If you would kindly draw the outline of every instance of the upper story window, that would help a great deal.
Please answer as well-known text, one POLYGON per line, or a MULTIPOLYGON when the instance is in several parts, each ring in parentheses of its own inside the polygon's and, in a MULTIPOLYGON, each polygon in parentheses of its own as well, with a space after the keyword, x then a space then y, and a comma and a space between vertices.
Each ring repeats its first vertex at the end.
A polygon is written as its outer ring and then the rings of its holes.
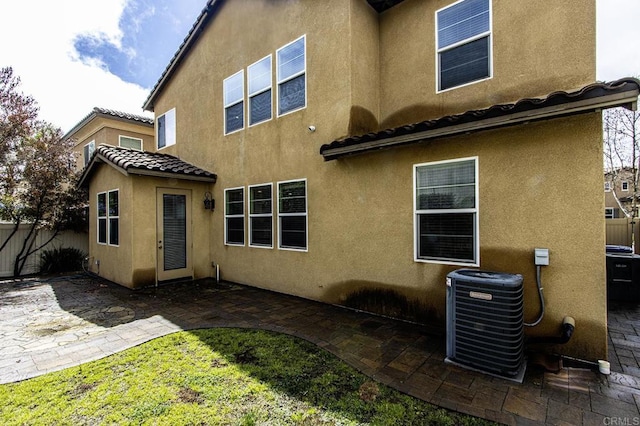
POLYGON ((225 120, 225 135, 241 129, 244 127, 244 70, 242 70, 224 80, 223 85, 224 100, 225 120))
POLYGON ((95 150, 95 141, 92 141, 84 145, 83 151, 84 159, 84 166, 86 166, 89 162, 93 153, 95 150))
POLYGON ((436 12, 437 29, 436 34, 438 58, 438 90, 441 91, 491 77, 491 7, 490 0, 461 0, 436 12))
POLYGON ((628 181, 622 181, 621 184, 621 190, 626 192, 629 191, 629 185, 628 181))
POLYGON ((138 150, 142 150, 143 143, 142 139, 119 135, 119 146, 122 147, 138 150))
POLYGON ((249 110, 249 125, 253 125, 268 120, 272 118, 272 65, 271 67, 272 57, 270 55, 253 64, 248 67, 248 88, 249 110))
POLYGON ((604 191, 606 192, 610 192, 611 190, 611 182, 607 181, 605 181, 604 184, 604 191))
POLYGON ((277 66, 278 102, 278 115, 282 115, 295 110, 306 107, 306 37, 303 36, 298 39, 286 45, 278 50, 276 54, 277 66))
POLYGON ((457 160, 428 163, 414 166, 415 203, 415 261, 429 261, 440 263, 478 265, 479 242, 478 223, 478 212, 477 157, 457 160))
POLYGON ((159 149, 176 144, 176 112, 174 108, 159 116, 156 121, 156 137, 158 149, 159 149))
POLYGON ((114 190, 106 192, 97 193, 97 213, 98 221, 97 240, 99 244, 107 244, 115 246, 119 245, 119 190, 114 190))
POLYGON ((244 187, 238 188, 225 189, 225 244, 230 245, 244 245, 245 241, 244 232, 244 187))

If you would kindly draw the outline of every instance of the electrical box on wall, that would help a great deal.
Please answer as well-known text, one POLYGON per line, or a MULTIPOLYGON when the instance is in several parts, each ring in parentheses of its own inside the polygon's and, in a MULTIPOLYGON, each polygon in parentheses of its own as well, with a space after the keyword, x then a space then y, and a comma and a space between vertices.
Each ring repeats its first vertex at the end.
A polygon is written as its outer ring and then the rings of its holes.
POLYGON ((544 248, 534 248, 535 265, 542 266, 548 266, 549 264, 549 250, 544 248))

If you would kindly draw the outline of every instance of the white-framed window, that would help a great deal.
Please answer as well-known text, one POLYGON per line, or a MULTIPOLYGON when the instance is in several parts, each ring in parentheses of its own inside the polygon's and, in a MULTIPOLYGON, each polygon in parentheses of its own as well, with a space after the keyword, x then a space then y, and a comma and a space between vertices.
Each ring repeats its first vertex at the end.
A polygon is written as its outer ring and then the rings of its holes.
POLYGON ((244 127, 244 70, 240 70, 240 71, 229 77, 223 81, 224 110, 225 112, 225 134, 227 134, 240 130, 244 127))
POLYGON ((615 218, 614 208, 611 208, 605 207, 605 219, 611 219, 615 218))
POLYGON ((278 102, 278 116, 306 107, 306 36, 303 36, 277 50, 276 55, 278 102))
POLYGON ((272 191, 273 185, 269 183, 267 184, 255 185, 249 186, 249 245, 253 247, 273 248, 273 196, 272 191))
POLYGON ((270 55, 249 66, 247 70, 248 90, 248 104, 249 126, 253 125, 272 119, 272 56, 270 55))
POLYGON ((437 84, 438 91, 442 91, 474 82, 490 78, 492 74, 492 47, 491 34, 492 30, 491 5, 491 0, 461 0, 436 12, 437 84))
POLYGON ((610 192, 611 190, 611 182, 607 181, 605 181, 604 184, 604 191, 606 192, 610 192))
POLYGON ((97 215, 98 219, 97 234, 97 242, 100 244, 107 244, 113 246, 119 246, 119 190, 116 189, 105 192, 97 193, 97 215))
POLYGON ((156 119, 156 137, 158 149, 161 149, 176 144, 176 110, 174 108, 161 115, 156 119))
POLYGON ((83 149, 84 161, 84 166, 87 166, 95 149, 95 141, 93 140, 88 143, 84 145, 83 149))
POLYGON ((625 192, 628 192, 629 190, 629 185, 628 181, 622 181, 621 184, 621 190, 625 192))
POLYGON ((478 157, 460 159, 434 162, 414 165, 414 182, 415 260, 428 262, 475 266, 479 265, 478 201, 478 157))
POLYGON ((136 138, 128 136, 120 135, 119 136, 119 146, 132 149, 141 151, 143 147, 143 140, 140 138, 136 138))
POLYGON ((245 242, 245 233, 244 220, 245 216, 244 211, 244 187, 240 187, 234 188, 225 189, 225 245, 231 245, 244 246, 245 242))
POLYGON ((308 247, 308 238, 307 203, 306 179, 283 181, 277 183, 278 191, 278 207, 279 249, 292 250, 307 251, 308 247))

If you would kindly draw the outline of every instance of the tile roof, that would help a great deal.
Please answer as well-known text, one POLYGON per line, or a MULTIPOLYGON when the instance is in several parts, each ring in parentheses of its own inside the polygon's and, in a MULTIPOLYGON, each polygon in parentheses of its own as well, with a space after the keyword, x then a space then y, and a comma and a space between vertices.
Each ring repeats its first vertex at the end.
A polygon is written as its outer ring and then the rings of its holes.
POLYGON ((634 78, 625 78, 607 83, 600 82, 592 84, 572 92, 560 91, 554 92, 542 98, 524 98, 512 103, 494 105, 484 109, 472 110, 459 114, 445 116, 438 118, 361 135, 343 138, 321 146, 320 152, 327 161, 345 156, 424 141, 448 136, 501 127, 527 122, 565 116, 607 108, 622 106, 634 109, 640 90, 640 81, 634 78))
POLYGON ((93 173, 98 163, 107 163, 128 175, 141 175, 163 177, 171 177, 189 180, 215 182, 217 178, 215 174, 200 168, 171 155, 162 153, 140 151, 122 147, 106 145, 100 145, 95 150, 88 165, 83 171, 78 186, 88 185, 89 179, 93 173))
POLYGON ((150 117, 132 114, 99 107, 94 107, 92 111, 83 118, 68 132, 64 136, 64 140, 69 138, 93 119, 99 117, 103 117, 112 118, 118 120, 133 122, 150 127, 154 127, 154 119, 150 117))
POLYGON ((118 118, 122 118, 131 121, 136 121, 141 123, 153 125, 155 120, 151 117, 144 116, 132 114, 124 112, 116 111, 111 109, 96 107, 94 107, 93 112, 118 118))

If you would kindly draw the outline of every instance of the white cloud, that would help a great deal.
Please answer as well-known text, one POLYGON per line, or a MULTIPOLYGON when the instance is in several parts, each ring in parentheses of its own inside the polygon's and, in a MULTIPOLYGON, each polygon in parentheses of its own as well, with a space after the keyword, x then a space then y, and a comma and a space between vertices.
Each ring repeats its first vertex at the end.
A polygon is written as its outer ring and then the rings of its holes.
MULTIPOLYGON (((118 25, 125 6, 130 4, 135 10, 136 21, 128 22, 133 32, 140 30, 140 22, 150 14, 164 14, 178 25, 185 16, 190 16, 187 10, 199 11, 205 0, 181 0, 165 2, 132 0, 15 0, 3 2, 0 18, 0 67, 13 66, 15 74, 22 79, 22 90, 35 98, 40 106, 42 119, 49 121, 67 131, 96 106, 104 107, 136 114, 147 114, 140 109, 149 93, 148 89, 126 82, 106 71, 106 65, 97 61, 80 61, 73 47, 73 41, 80 34, 99 38, 123 49, 130 58, 146 54, 122 47, 123 34, 118 25)), ((597 79, 608 81, 640 74, 640 56, 636 48, 640 35, 640 0, 597 0, 597 52, 598 56, 597 79)), ((189 22, 184 29, 179 30, 181 39, 193 22, 189 22)), ((162 64, 157 72, 158 77, 166 64, 162 64)), ((172 44, 169 59, 176 48, 172 44)), ((174 30, 169 26, 164 31, 174 30)))
POLYGON ((116 46, 120 46, 123 34, 119 28, 119 20, 127 0, 64 0, 56 2, 48 0, 24 0, 4 3, 0 20, 0 38, 2 45, 0 52, 0 67, 12 66, 15 74, 21 78, 23 92, 34 97, 40 107, 40 118, 50 122, 66 131, 70 129, 96 106, 138 114, 143 114, 141 106, 148 95, 148 90, 133 84, 127 83, 107 72, 101 63, 81 63, 73 50, 73 42, 78 34, 88 34, 108 40, 116 46))
POLYGON ((640 36, 640 0, 597 0, 597 56, 598 60, 597 75, 598 80, 610 81, 625 77, 640 75, 640 57, 637 46, 640 36))

